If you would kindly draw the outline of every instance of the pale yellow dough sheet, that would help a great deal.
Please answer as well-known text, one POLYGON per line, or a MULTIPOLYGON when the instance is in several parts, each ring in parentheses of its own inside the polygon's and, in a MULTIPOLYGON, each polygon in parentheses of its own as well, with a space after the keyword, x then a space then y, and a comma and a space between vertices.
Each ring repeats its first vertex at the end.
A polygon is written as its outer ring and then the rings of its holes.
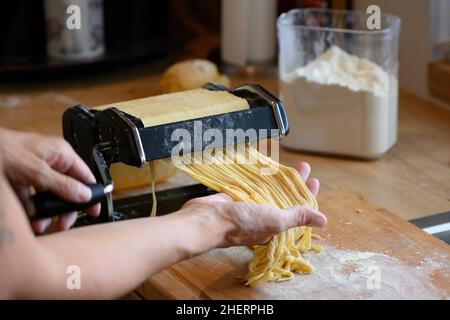
POLYGON ((249 108, 247 101, 234 95, 224 91, 213 91, 205 89, 196 89, 133 100, 104 105, 95 108, 93 109, 102 110, 110 107, 114 107, 138 118, 142 121, 145 127, 153 126, 214 115, 237 111, 249 108))

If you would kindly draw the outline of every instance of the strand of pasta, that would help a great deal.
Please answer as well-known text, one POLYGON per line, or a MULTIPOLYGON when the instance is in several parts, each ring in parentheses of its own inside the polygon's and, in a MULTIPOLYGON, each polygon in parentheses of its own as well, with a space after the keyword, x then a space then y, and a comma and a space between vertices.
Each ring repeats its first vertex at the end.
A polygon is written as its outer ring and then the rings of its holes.
MULTIPOLYGON (((282 165, 263 155, 249 145, 244 148, 231 148, 223 150, 220 155, 205 151, 193 154, 188 159, 192 161, 172 161, 173 165, 201 183, 218 192, 225 192, 237 201, 276 206, 280 208, 286 208, 298 205, 305 205, 317 209, 317 202, 296 170, 282 165), (267 175, 262 173, 262 169, 270 169, 275 174, 267 175)), ((248 272, 245 278, 247 285, 256 285, 269 281, 284 281, 289 280, 294 276, 294 272, 301 273, 310 273, 314 271, 314 267, 303 257, 310 250, 320 251, 322 247, 312 244, 312 229, 308 227, 297 227, 283 232, 274 236, 268 244, 253 246, 254 258, 248 267, 248 272)))

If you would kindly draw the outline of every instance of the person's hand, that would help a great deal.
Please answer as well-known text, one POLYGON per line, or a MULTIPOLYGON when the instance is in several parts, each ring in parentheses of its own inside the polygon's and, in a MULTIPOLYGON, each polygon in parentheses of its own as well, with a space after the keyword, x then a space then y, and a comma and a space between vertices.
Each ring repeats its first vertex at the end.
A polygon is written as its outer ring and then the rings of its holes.
MULTIPOLYGON (((36 191, 43 191, 48 190, 53 192, 66 200, 78 203, 88 202, 92 195, 90 190, 85 184, 96 183, 95 177, 84 162, 64 139, 32 133, 19 132, 0 128, 0 155, 4 172, 21 201, 25 203, 30 195, 30 186, 36 191)), ((68 229, 76 221, 77 215, 74 211, 61 216, 58 221, 58 230, 68 229)), ((37 233, 42 233, 51 222, 50 218, 32 222, 33 230, 37 233)), ((86 210, 92 216, 98 216, 100 212, 100 203, 86 210)))
MULTIPOLYGON (((249 203, 235 202, 229 195, 222 193, 214 195, 190 200, 184 204, 183 209, 190 213, 198 215, 208 227, 215 226, 220 230, 225 226, 226 231, 224 237, 215 244, 216 247, 247 246, 267 243, 273 235, 290 228, 301 226, 307 226, 322 227, 326 225, 327 221, 326 217, 318 211, 305 206, 298 206, 286 209, 281 209, 269 206, 259 205, 249 203)), ((312 178, 308 179, 311 169, 307 163, 299 163, 297 168, 302 178, 314 196, 317 196, 319 189, 319 180, 312 178)), ((202 248, 206 251, 209 248, 202 248)))

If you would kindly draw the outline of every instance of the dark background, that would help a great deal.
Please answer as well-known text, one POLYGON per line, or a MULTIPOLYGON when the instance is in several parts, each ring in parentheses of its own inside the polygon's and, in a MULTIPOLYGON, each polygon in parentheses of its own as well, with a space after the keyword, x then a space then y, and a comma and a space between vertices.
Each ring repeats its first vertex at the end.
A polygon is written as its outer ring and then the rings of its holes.
MULTIPOLYGON (((0 80, 27 79, 38 77, 48 77, 58 74, 91 73, 113 68, 121 68, 127 65, 163 59, 168 53, 180 50, 189 42, 212 34, 220 35, 220 18, 221 0, 160 0, 156 1, 140 0, 121 1, 117 0, 103 0, 104 10, 104 32, 106 50, 104 56, 88 61, 65 61, 48 58, 46 52, 44 0, 16 0, 2 2, 2 9, 0 13, 0 80)), ((350 8, 352 3, 348 0, 279 0, 279 13, 298 7, 341 7, 350 8)))

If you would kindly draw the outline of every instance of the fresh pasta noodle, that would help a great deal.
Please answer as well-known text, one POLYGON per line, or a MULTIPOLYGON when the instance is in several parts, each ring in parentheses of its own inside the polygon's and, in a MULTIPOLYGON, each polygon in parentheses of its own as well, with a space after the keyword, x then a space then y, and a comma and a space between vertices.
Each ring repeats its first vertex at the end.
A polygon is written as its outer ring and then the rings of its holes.
MULTIPOLYGON (((201 183, 219 192, 227 193, 237 201, 276 206, 280 208, 286 208, 298 205, 305 205, 317 209, 317 202, 296 170, 282 165, 268 157, 263 155, 249 145, 244 148, 229 148, 224 150, 218 158, 218 153, 213 153, 208 150, 172 160, 173 165, 201 183), (269 175, 263 172, 269 172, 274 173, 269 175)), ((274 236, 268 244, 253 246, 254 258, 248 267, 248 272, 245 277, 246 285, 257 285, 269 281, 283 281, 290 280, 297 273, 311 273, 315 269, 305 258, 306 253, 311 250, 320 251, 322 247, 312 244, 312 228, 303 226, 284 231, 274 236)))

